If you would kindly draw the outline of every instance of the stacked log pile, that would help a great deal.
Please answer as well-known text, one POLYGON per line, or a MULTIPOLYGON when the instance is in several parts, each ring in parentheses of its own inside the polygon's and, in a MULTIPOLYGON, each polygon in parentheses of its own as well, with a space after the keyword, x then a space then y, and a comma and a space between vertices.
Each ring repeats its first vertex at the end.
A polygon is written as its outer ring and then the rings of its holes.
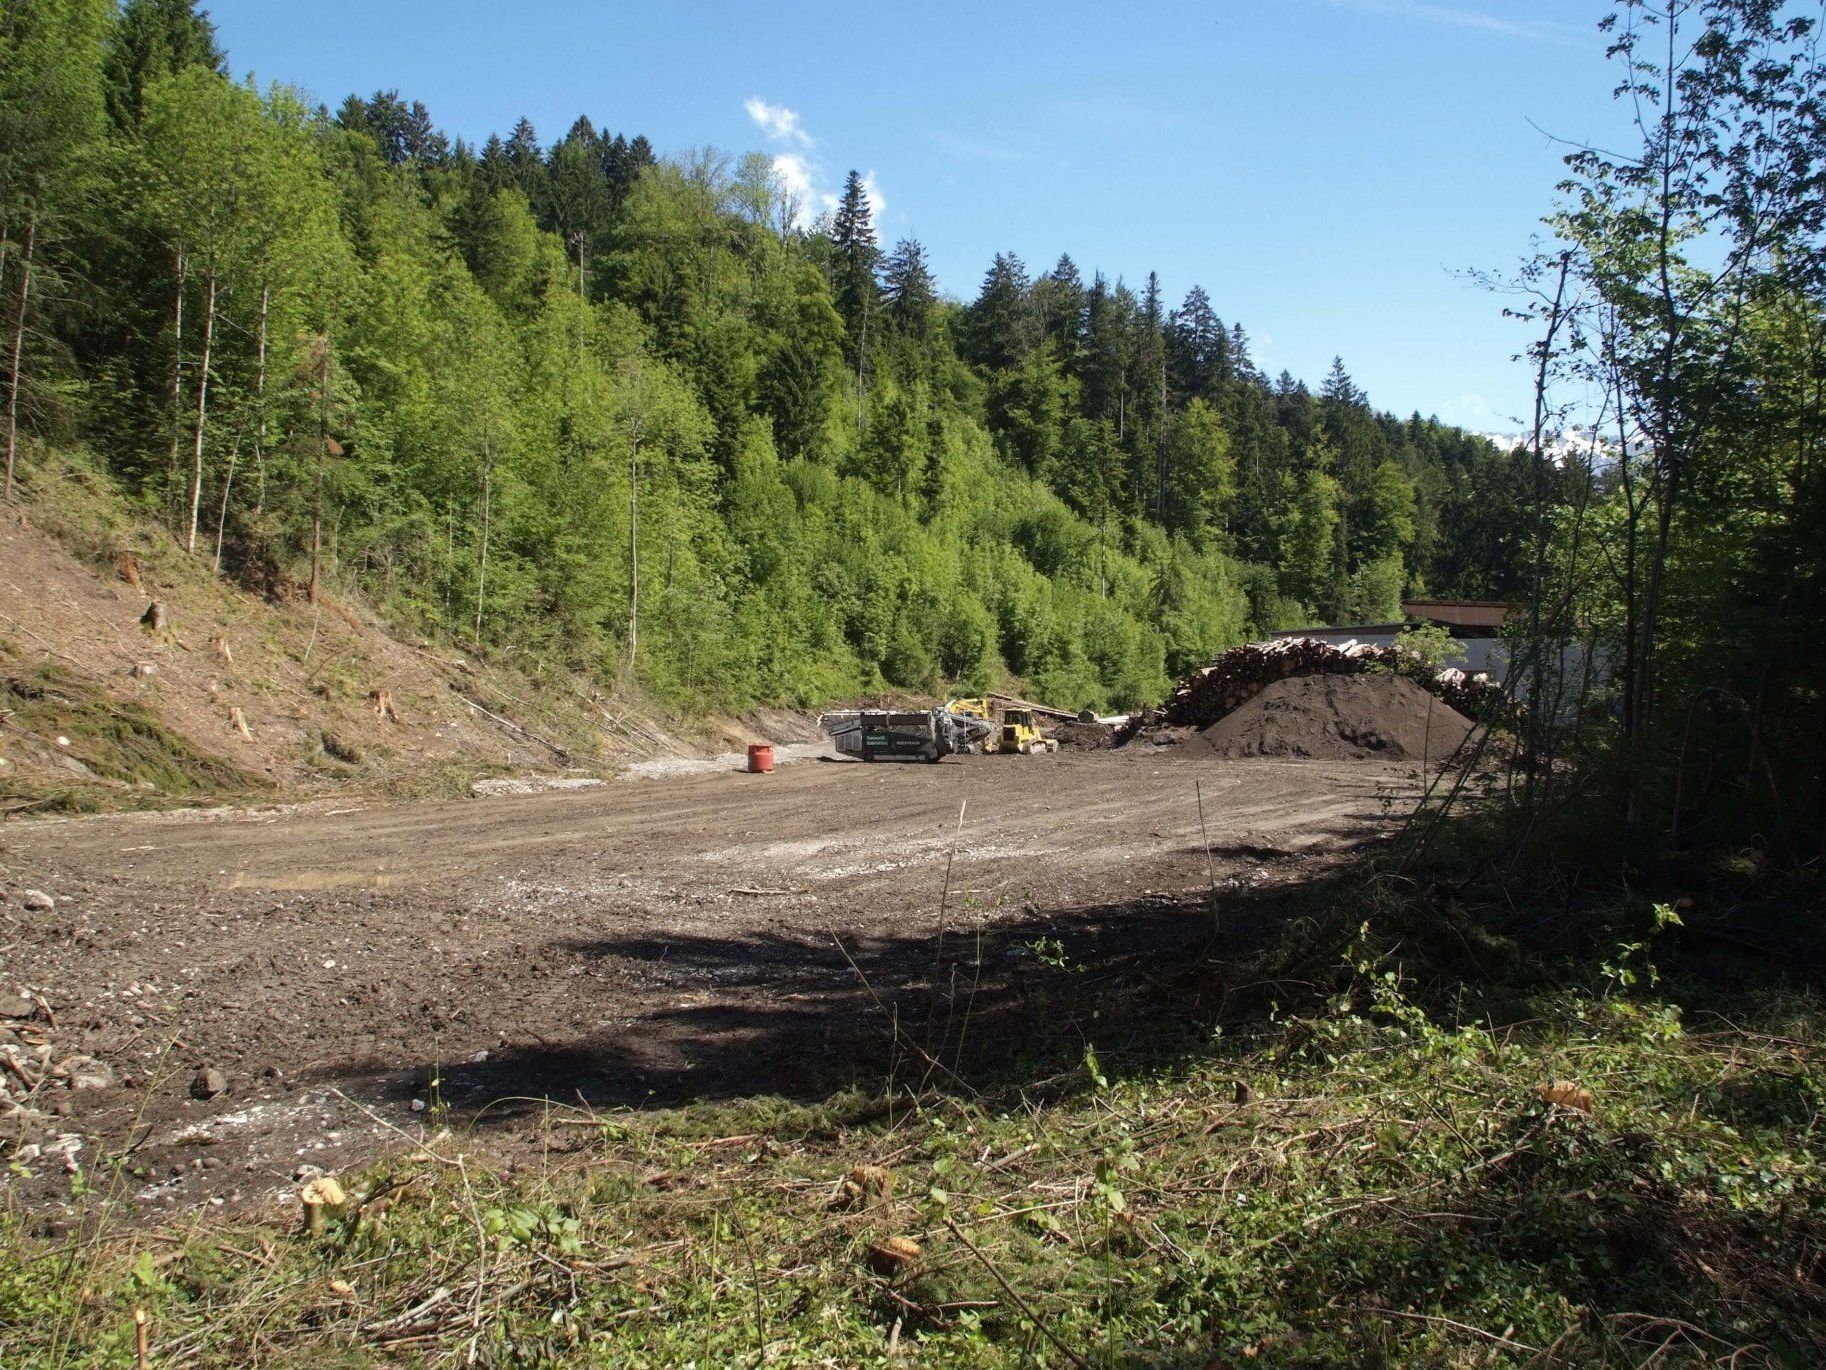
POLYGON ((1456 668, 1449 668, 1434 675, 1428 686, 1447 704, 1469 719, 1508 719, 1513 724, 1520 705, 1510 698, 1504 688, 1485 673, 1472 674, 1456 668))
POLYGON ((1311 674, 1348 674, 1363 670, 1365 664, 1329 643, 1314 638, 1286 638, 1258 644, 1247 644, 1227 650, 1181 684, 1165 704, 1163 721, 1167 726, 1202 728, 1209 726, 1244 704, 1270 684, 1292 676, 1311 674))
POLYGON ((1207 728, 1249 701, 1269 685, 1289 677, 1314 674, 1354 674, 1374 669, 1408 676, 1468 718, 1500 718, 1514 707, 1500 684, 1487 676, 1454 669, 1434 672, 1417 655, 1399 648, 1352 643, 1340 647, 1322 639, 1297 637, 1243 645, 1227 650, 1180 684, 1161 709, 1137 716, 1118 736, 1119 744, 1145 729, 1158 727, 1207 728))

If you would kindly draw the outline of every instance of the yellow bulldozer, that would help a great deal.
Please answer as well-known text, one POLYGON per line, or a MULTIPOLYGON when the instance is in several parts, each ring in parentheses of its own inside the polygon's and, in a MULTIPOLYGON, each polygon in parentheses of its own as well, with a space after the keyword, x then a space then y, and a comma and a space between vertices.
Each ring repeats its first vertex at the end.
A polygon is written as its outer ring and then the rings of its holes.
POLYGON ((1044 734, 1037 723, 1034 710, 1023 707, 1000 707, 988 697, 953 699, 947 706, 952 713, 984 720, 995 725, 995 730, 982 741, 982 750, 987 754, 1010 754, 1031 755, 1058 751, 1058 741, 1044 734))

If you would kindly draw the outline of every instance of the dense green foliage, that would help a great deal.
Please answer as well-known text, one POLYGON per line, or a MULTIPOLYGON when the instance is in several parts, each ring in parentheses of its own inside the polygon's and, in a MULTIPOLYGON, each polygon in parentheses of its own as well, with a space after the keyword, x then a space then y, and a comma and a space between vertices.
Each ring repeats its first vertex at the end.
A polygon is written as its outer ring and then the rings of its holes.
POLYGON ((315 592, 323 576, 360 587, 413 627, 645 684, 664 698, 718 706, 1017 676, 1059 703, 1136 704, 1159 696, 1173 675, 1249 631, 1344 615, 1391 617, 1406 589, 1503 595, 1519 587, 1511 526, 1526 462, 1436 422, 1376 415, 1339 365, 1321 393, 1256 372, 1242 328, 1223 324, 1199 288, 1170 312, 1152 275, 1140 295, 1061 261, 1035 280, 1012 254, 997 257, 974 304, 942 299, 917 241, 880 245, 860 177, 827 220, 799 226, 766 157, 657 159, 645 138, 601 133, 585 118, 548 146, 526 120, 477 150, 438 131, 425 107, 387 90, 329 111, 230 82, 207 21, 178 0, 8 0, 0 10, 0 298, 19 353, 7 390, 24 435, 91 445, 197 555, 268 593, 315 592))
POLYGON ((1826 834, 1826 662, 1820 631, 1826 600, 1826 72, 1818 51, 1817 7, 1758 0, 1626 0, 1606 24, 1637 138, 1622 151, 1576 151, 1551 225, 1558 240, 1522 274, 1539 322, 1540 427, 1548 434, 1566 412, 1578 413, 1607 443, 1579 460, 1540 464, 1542 486, 1525 540, 1539 548, 1521 689, 1538 697, 1523 809, 1591 792, 1644 836, 1816 855, 1826 834), (1562 671, 1560 647, 1583 640, 1598 671, 1562 671))

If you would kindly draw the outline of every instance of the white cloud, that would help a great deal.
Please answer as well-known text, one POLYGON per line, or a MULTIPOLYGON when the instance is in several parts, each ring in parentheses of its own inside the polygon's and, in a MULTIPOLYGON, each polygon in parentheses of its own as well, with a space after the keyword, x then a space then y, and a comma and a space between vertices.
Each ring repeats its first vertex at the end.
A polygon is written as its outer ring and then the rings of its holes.
MULTIPOLYGON (((750 97, 743 102, 747 114, 770 142, 792 144, 792 149, 773 153, 772 169, 793 225, 803 229, 820 212, 834 212, 840 203, 840 193, 832 189, 824 167, 810 152, 818 143, 805 128, 800 115, 789 108, 772 104, 759 97, 750 97)), ((879 233, 887 202, 873 168, 863 176, 863 188, 879 233)))
POLYGON ((813 182, 813 167, 803 155, 796 153, 779 153, 772 158, 772 167, 783 191, 799 204, 808 203, 815 194, 813 182))
POLYGON ((810 217, 809 207, 819 197, 814 185, 814 168, 804 155, 788 152, 774 155, 771 166, 784 202, 782 209, 786 221, 794 227, 805 227, 810 217))
POLYGON ((814 141, 805 129, 800 115, 792 109, 772 104, 758 97, 749 97, 743 105, 750 118, 768 138, 777 142, 791 143, 809 149, 814 141))
POLYGON ((1445 412, 1450 415, 1449 422, 1477 431, 1493 430, 1498 426, 1514 422, 1512 416, 1501 414, 1482 394, 1468 393, 1457 397, 1456 402, 1444 406, 1445 412))

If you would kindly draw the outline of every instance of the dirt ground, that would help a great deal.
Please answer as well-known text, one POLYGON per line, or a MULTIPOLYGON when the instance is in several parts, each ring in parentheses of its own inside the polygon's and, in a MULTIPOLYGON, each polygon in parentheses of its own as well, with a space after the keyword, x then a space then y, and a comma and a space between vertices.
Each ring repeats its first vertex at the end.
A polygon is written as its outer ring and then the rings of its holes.
MULTIPOLYGON (((17 821, 0 826, 0 995, 42 1000, 34 1018, 0 1028, 0 1042, 49 1041, 54 1061, 79 1052, 112 1068, 112 1088, 41 1087, 36 1149, 5 1183, 53 1231, 66 1216, 74 1170, 94 1184, 101 1159, 127 1156, 113 1183, 145 1213, 209 1203, 269 1211, 289 1201, 306 1166, 335 1171, 443 1125, 468 1129, 475 1146, 509 1146, 551 1104, 598 1108, 829 1089, 880 1070, 898 1041, 899 1005, 945 988, 955 1018, 960 976, 996 982, 976 1021, 953 1035, 992 1040, 994 1002, 1034 1005, 1038 973, 1114 976, 1140 951, 1158 960, 1211 926, 1183 897, 1213 880, 1227 893, 1288 878, 1378 837, 1414 790, 1413 770, 1366 762, 1222 761, 1139 745, 1115 751, 870 765, 823 755, 756 777, 735 770, 624 777, 594 789, 411 805, 326 801, 295 807, 17 821), (223 1094, 193 1098, 201 1069, 220 1071, 223 1094), (24 909, 27 888, 55 896, 52 911, 24 909)), ((907 1052, 926 1073, 950 1068, 927 1045, 907 1052)))

